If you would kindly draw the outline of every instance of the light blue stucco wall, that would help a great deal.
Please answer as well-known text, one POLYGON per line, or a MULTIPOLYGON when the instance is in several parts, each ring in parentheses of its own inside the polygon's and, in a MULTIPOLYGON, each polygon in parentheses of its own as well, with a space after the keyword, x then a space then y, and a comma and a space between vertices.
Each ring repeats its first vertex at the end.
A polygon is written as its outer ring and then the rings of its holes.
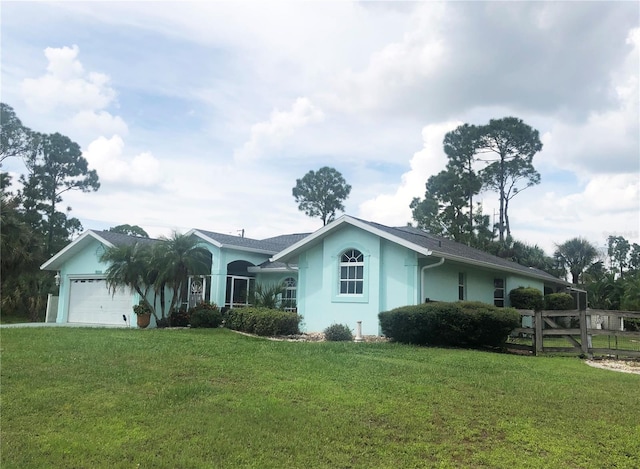
POLYGON ((299 268, 298 297, 299 313, 304 317, 304 329, 309 332, 320 332, 333 323, 345 324, 355 332, 358 320, 362 322, 362 333, 366 335, 380 335, 378 312, 408 304, 414 304, 417 300, 417 258, 413 251, 380 238, 375 235, 351 226, 346 226, 332 233, 316 245, 301 254, 298 260, 299 268), (339 295, 339 264, 341 255, 345 250, 354 248, 363 253, 365 265, 363 295, 339 295))
MULTIPOLYGON (((494 279, 501 278, 505 280, 505 306, 510 306, 508 294, 512 289, 522 286, 535 288, 544 293, 544 282, 495 270, 481 268, 470 265, 446 261, 443 265, 426 270, 424 276, 425 298, 435 301, 458 301, 458 279, 459 273, 463 273, 465 280, 465 300, 474 301, 479 301, 490 304, 494 304, 494 279)), ((430 259, 425 264, 434 264, 438 259, 430 259)))
MULTIPOLYGON (((99 261, 99 257, 105 252, 106 247, 101 243, 94 239, 88 238, 89 240, 83 248, 61 266, 60 273, 61 280, 59 291, 58 310, 56 320, 57 323, 64 323, 68 322, 68 318, 71 280, 82 278, 104 278, 108 265, 99 261)), ((134 293, 131 304, 132 306, 137 303, 138 297, 134 293)), ((131 327, 136 327, 135 317, 132 313, 133 321, 128 321, 131 327)))
POLYGON ((215 303, 221 307, 225 305, 227 268, 228 264, 235 261, 246 261, 255 266, 260 264, 268 260, 270 255, 230 249, 221 249, 214 245, 203 243, 203 246, 207 248, 212 255, 211 281, 210 288, 210 302, 215 303))

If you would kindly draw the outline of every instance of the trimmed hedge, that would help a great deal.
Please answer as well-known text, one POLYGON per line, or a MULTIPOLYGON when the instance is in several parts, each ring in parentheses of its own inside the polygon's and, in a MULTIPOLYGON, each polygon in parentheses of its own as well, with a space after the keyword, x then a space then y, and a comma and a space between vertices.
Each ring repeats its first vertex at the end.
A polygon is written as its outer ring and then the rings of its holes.
POLYGON ((189 311, 191 327, 196 328, 216 328, 220 326, 222 322, 222 315, 217 305, 212 303, 202 303, 190 309, 189 311))
POLYGON ((225 326, 231 329, 263 336, 267 336, 290 335, 299 334, 299 324, 301 320, 301 316, 293 312, 279 310, 260 307, 246 307, 227 310, 225 326))
POLYGON ((514 308, 499 308, 492 305, 477 302, 461 301, 452 303, 435 302, 397 308, 393 310, 379 313, 379 318, 383 334, 395 342, 422 345, 469 347, 502 347, 506 341, 511 331, 520 325, 520 315, 514 308))
POLYGON ((544 297, 545 310, 572 310, 576 309, 574 300, 573 296, 567 293, 552 293, 554 294, 549 294, 544 297))
POLYGON ((535 288, 529 287, 518 287, 518 288, 511 290, 509 294, 510 303, 513 308, 538 311, 543 309, 544 303, 544 297, 541 291, 535 288))

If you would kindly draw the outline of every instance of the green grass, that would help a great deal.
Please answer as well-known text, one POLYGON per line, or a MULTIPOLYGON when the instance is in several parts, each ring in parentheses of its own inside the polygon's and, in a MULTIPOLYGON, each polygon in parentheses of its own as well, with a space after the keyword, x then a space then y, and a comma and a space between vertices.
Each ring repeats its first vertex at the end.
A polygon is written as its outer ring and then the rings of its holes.
POLYGON ((1 330, 1 468, 204 468, 227 467, 280 468, 402 468, 423 467, 558 468, 637 468, 640 451, 640 376, 591 368, 576 358, 525 357, 474 351, 421 348, 393 344, 315 343, 274 342, 237 335, 227 330, 139 330, 36 328, 1 330))

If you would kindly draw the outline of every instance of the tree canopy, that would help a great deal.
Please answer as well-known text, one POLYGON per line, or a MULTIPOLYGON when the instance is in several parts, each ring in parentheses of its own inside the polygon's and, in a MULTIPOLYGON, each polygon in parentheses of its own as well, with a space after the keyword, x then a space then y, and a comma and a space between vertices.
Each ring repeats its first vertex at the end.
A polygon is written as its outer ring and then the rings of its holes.
POLYGON ((91 191, 99 189, 98 173, 88 169, 87 161, 83 158, 79 145, 59 133, 48 135, 39 134, 24 126, 11 106, 0 102, 0 163, 10 157, 20 158, 24 164, 24 173, 18 178, 22 189, 12 193, 12 178, 6 173, 0 173, 1 200, 0 221, 2 271, 0 276, 2 294, 1 301, 3 314, 27 316, 31 321, 41 319, 46 307, 47 294, 56 292, 52 273, 40 271, 39 266, 52 254, 65 246, 83 227, 78 219, 70 216, 71 207, 59 210, 65 192, 71 190, 91 191))
POLYGON ((498 229, 500 242, 511 234, 508 213, 509 201, 524 189, 540 183, 540 176, 533 166, 532 162, 534 155, 542 149, 542 144, 539 137, 539 132, 526 124, 520 119, 513 117, 507 117, 502 119, 491 119, 489 124, 481 127, 477 135, 476 146, 476 153, 489 154, 482 161, 489 163, 481 173, 484 187, 496 190, 499 194, 500 206, 498 229))
POLYGON ((587 240, 578 236, 556 246, 555 257, 559 259, 564 267, 568 270, 572 277, 572 284, 578 284, 581 276, 585 270, 591 266, 597 259, 598 255, 597 249, 587 240))
POLYGON ((114 227, 109 228, 109 232, 119 233, 131 236, 139 237, 144 238, 149 238, 148 233, 144 229, 137 225, 121 224, 123 225, 118 225, 114 227))
POLYGON ((344 178, 340 172, 333 168, 327 167, 323 167, 316 171, 312 170, 305 174, 302 179, 297 179, 295 187, 292 190, 292 194, 298 204, 298 208, 310 217, 319 217, 323 222, 323 226, 334 220, 337 211, 344 211, 344 207, 343 203, 347 198, 351 190, 351 186, 347 184, 344 178))
POLYGON ((497 225, 499 241, 503 243, 511 234, 508 212, 510 201, 523 190, 540 182, 540 176, 532 164, 533 157, 542 147, 538 132, 514 116, 501 119, 493 119, 486 125, 479 126, 464 124, 447 133, 443 140, 443 147, 448 160, 445 170, 427 180, 424 200, 413 199, 410 206, 414 219, 420 227, 468 244, 474 244, 478 229, 484 231, 485 218, 474 216, 474 198, 483 188, 498 191, 500 206, 500 217, 497 225))

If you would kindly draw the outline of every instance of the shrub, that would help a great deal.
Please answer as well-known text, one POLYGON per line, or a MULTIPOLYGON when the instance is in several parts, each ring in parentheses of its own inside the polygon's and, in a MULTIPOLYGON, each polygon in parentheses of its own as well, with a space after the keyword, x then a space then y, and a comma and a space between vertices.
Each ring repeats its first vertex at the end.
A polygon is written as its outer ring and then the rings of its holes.
POLYGON ((299 325, 301 318, 297 313, 273 309, 254 307, 232 309, 227 312, 226 327, 232 329, 264 336, 292 335, 299 333, 299 325))
POLYGON ((352 341, 353 337, 352 333, 348 326, 343 324, 332 324, 324 330, 324 336, 327 341, 352 341))
POLYGON ((544 297, 545 310, 571 310, 575 309, 575 304, 573 296, 567 293, 552 293, 554 294, 549 294, 544 297))
POLYGON ((470 347, 499 347, 503 346, 512 330, 520 325, 520 314, 512 308, 499 308, 485 303, 460 301, 453 303, 435 302, 412 306, 401 307, 390 311, 380 313, 379 318, 383 334, 397 342, 421 345, 432 345, 470 347))
POLYGON ((538 311, 542 309, 544 305, 544 297, 541 291, 535 288, 529 287, 518 287, 518 288, 511 290, 509 294, 510 303, 513 308, 538 311))
POLYGON ((216 304, 211 303, 202 303, 192 308, 189 312, 191 326, 195 328, 218 328, 222 322, 222 314, 216 304))
POLYGON ((189 315, 187 311, 183 309, 175 310, 175 309, 171 311, 169 322, 172 327, 187 327, 189 324, 189 315))

